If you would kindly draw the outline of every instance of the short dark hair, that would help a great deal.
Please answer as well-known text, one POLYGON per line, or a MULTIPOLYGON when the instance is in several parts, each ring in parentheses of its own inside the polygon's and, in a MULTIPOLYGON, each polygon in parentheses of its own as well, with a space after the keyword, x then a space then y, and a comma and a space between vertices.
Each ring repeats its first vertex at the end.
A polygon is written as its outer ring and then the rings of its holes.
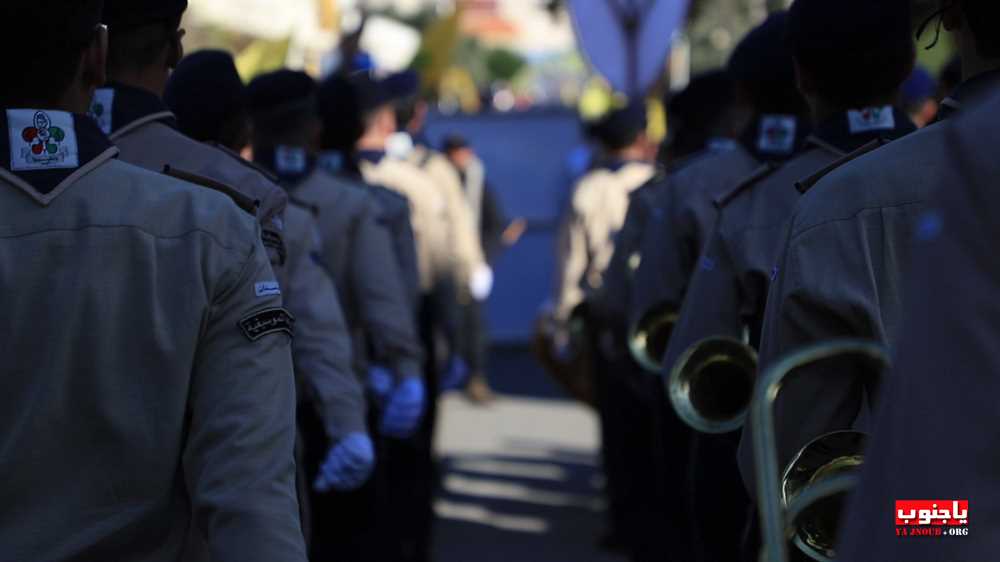
POLYGON ((0 36, 0 46, 4 53, 0 70, 7 78, 0 92, 0 104, 7 107, 54 105, 70 87, 78 73, 82 55, 95 38, 104 0, 57 0, 53 2, 31 2, 9 1, 0 6, 0 19, 5 25, 5 31, 0 36), (25 45, 31 43, 41 47, 25 49, 25 45), (37 22, 45 22, 41 27, 37 22))
POLYGON ((987 58, 1000 58, 1000 3, 996 0, 963 0, 962 5, 965 14, 965 18, 975 38, 976 47, 980 55, 987 58))
POLYGON ((867 105, 881 98, 896 92, 912 70, 915 59, 910 0, 836 0, 796 0, 789 10, 788 39, 799 68, 810 80, 816 94, 831 102, 844 107, 857 107, 867 105))
POLYGON ((108 69, 110 74, 131 70, 143 69, 157 62, 174 39, 176 33, 180 27, 182 15, 178 15, 168 19, 160 20, 135 27, 121 29, 109 28, 109 34, 108 69))

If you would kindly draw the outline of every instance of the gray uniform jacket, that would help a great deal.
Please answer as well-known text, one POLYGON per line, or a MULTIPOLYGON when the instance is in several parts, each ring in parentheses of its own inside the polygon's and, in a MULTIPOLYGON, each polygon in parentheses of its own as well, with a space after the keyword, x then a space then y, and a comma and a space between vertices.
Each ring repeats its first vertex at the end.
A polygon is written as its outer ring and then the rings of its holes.
POLYGON ((7 156, 27 157, 20 147, 0 147, 0 286, 6 296, 0 331, 6 352, 0 370, 3 385, 0 434, 0 561, 121 560, 152 562, 179 562, 195 514, 215 561, 306 561, 294 484, 295 392, 288 335, 292 322, 271 290, 275 278, 259 239, 259 225, 227 196, 114 160, 116 151, 86 117, 76 116, 73 136, 68 114, 45 112, 49 121, 67 132, 52 159, 31 171, 16 171, 7 156), (46 170, 71 158, 79 158, 79 167, 46 170))
POLYGON ((296 317, 296 335, 292 347, 295 368, 304 394, 300 399, 309 397, 324 424, 328 436, 335 441, 349 433, 366 431, 366 407, 363 389, 354 371, 349 331, 332 278, 321 265, 322 248, 317 223, 311 211, 292 203, 285 209, 285 239, 288 251, 289 284, 282 290, 288 310, 296 317))
POLYGON ((418 304, 420 296, 420 276, 413 228, 410 218, 410 202, 404 195, 382 186, 365 182, 358 172, 353 174, 344 165, 345 156, 337 151, 328 151, 320 154, 318 165, 329 173, 334 182, 365 188, 371 192, 381 209, 380 220, 391 232, 393 245, 403 282, 411 297, 415 308, 418 304))
POLYGON ((294 188, 293 197, 316 208, 323 245, 323 264, 334 277, 348 321, 355 336, 355 363, 360 372, 366 370, 365 360, 371 346, 374 361, 391 368, 400 376, 417 376, 421 372, 423 356, 416 329, 414 308, 402 280, 389 231, 380 220, 382 210, 365 187, 341 181, 322 170, 316 170, 294 188))
MULTIPOLYGON (((917 221, 933 188, 949 181, 940 146, 940 129, 934 126, 904 137, 833 170, 808 189, 795 207, 776 265, 765 311, 760 346, 760 370, 766 369, 787 354, 807 345, 845 337, 868 339, 893 346, 901 323, 902 283, 911 255, 911 241, 917 221)), ((871 380, 851 374, 862 370, 850 360, 829 360, 786 379, 775 405, 779 459, 783 467, 808 441, 830 431, 855 427, 871 380)), ((753 491, 751 442, 754 426, 746 426, 740 446, 740 468, 749 489, 753 491)), ((906 114, 896 111, 896 122, 904 122, 906 114)))
POLYGON ((899 127, 851 132, 844 113, 819 126, 813 135, 808 138, 803 152, 783 165, 766 163, 731 192, 719 198, 716 203, 720 210, 719 217, 690 281, 687 293, 664 360, 664 372, 669 373, 677 359, 691 346, 703 339, 714 336, 727 336, 740 339, 748 332, 750 345, 757 347, 768 289, 790 216, 800 196, 800 182, 815 174, 830 171, 849 151, 870 150, 879 145, 881 136, 897 137, 912 131, 912 125, 902 114, 898 115, 899 127))
MULTIPOLYGON (((198 142, 184 135, 173 126, 173 117, 161 100, 151 93, 117 84, 103 91, 112 91, 111 108, 102 110, 111 117, 102 124, 110 138, 121 151, 121 160, 161 173, 166 166, 207 177, 232 187, 258 204, 257 217, 262 227, 262 239, 281 283, 288 283, 284 272, 285 250, 282 235, 284 209, 287 203, 287 196, 283 190, 260 172, 247 164, 238 156, 227 151, 198 142)), ((96 99, 108 95, 99 90, 96 99)))
MULTIPOLYGON (((919 134, 922 151, 907 161, 907 165, 932 152, 941 171, 933 173, 936 188, 919 223, 910 273, 905 282, 906 296, 893 368, 880 388, 874 434, 869 444, 858 492, 853 496, 844 521, 837 558, 853 562, 881 562, 885 560, 971 562, 994 559, 1000 546, 1000 534, 990 531, 1000 525, 996 499, 1000 459, 996 445, 1000 440, 1000 421, 996 401, 1000 388, 997 342, 1000 338, 1000 264, 995 244, 1000 235, 1000 198, 995 183, 1000 174, 995 148, 1000 144, 1000 100, 994 98, 981 109, 973 109, 934 130, 919 134), (968 536, 920 537, 896 536, 894 501, 902 499, 928 499, 949 500, 942 508, 951 508, 951 500, 969 500, 968 536)), ((908 168, 893 167, 897 174, 908 168)))
POLYGON ((659 212, 646 226, 641 238, 641 262, 635 273, 628 313, 629 326, 635 325, 645 313, 655 306, 666 303, 679 308, 695 263, 705 241, 710 233, 716 217, 715 198, 728 191, 760 165, 759 161, 741 146, 733 144, 722 148, 712 147, 691 158, 688 163, 669 175, 666 181, 670 186, 660 191, 656 207, 659 212))

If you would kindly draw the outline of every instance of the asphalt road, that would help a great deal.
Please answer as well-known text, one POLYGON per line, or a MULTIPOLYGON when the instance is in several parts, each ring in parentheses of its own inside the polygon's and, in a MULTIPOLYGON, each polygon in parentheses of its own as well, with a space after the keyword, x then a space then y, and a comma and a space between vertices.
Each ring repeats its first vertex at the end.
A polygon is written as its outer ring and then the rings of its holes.
POLYGON ((598 424, 592 411, 564 398, 523 349, 509 348, 495 352, 490 377, 501 398, 487 407, 474 406, 458 394, 443 398, 437 443, 443 469, 442 487, 435 504, 437 515, 435 550, 435 562, 623 562, 623 558, 599 550, 596 545, 604 530, 600 470, 598 464, 598 424))

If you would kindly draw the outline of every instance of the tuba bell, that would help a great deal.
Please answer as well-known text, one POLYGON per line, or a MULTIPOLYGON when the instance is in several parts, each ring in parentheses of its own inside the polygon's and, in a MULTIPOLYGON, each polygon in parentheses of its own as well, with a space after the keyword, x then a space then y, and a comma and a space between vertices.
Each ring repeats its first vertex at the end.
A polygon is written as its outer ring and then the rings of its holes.
POLYGON ((752 347, 734 338, 726 337, 711 337, 694 344, 680 357, 672 368, 666 383, 668 396, 675 411, 682 420, 697 431, 715 434, 727 433, 741 427, 748 411, 753 390, 757 366, 757 353, 752 347))
POLYGON ((659 374, 662 367, 662 362, 671 333, 678 319, 678 314, 676 308, 664 302, 650 308, 630 329, 628 335, 628 348, 635 361, 644 369, 652 373, 659 374))
POLYGON ((830 562, 834 560, 838 524, 847 494, 855 486, 857 469, 863 462, 865 434, 854 431, 835 431, 816 438, 799 451, 783 472, 779 473, 773 406, 785 378, 797 369, 822 361, 842 357, 857 357, 868 361, 871 368, 864 371, 877 373, 888 367, 888 357, 883 347, 870 341, 842 340, 814 345, 790 355, 766 371, 754 391, 750 414, 754 424, 753 441, 758 505, 761 516, 764 551, 761 559, 770 562, 788 562, 788 541, 812 560, 830 562))

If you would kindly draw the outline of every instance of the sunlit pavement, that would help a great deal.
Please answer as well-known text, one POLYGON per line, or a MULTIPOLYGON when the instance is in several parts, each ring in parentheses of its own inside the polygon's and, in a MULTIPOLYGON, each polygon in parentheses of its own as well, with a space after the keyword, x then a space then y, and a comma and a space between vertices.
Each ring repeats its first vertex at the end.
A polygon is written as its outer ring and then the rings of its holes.
POLYGON ((599 550, 596 545, 604 530, 598 461, 598 430, 596 418, 589 409, 561 397, 523 350, 507 350, 496 353, 490 376, 501 397, 489 406, 474 406, 459 394, 443 398, 437 443, 443 471, 442 488, 435 505, 437 516, 435 562, 619 562, 623 559, 599 550))

